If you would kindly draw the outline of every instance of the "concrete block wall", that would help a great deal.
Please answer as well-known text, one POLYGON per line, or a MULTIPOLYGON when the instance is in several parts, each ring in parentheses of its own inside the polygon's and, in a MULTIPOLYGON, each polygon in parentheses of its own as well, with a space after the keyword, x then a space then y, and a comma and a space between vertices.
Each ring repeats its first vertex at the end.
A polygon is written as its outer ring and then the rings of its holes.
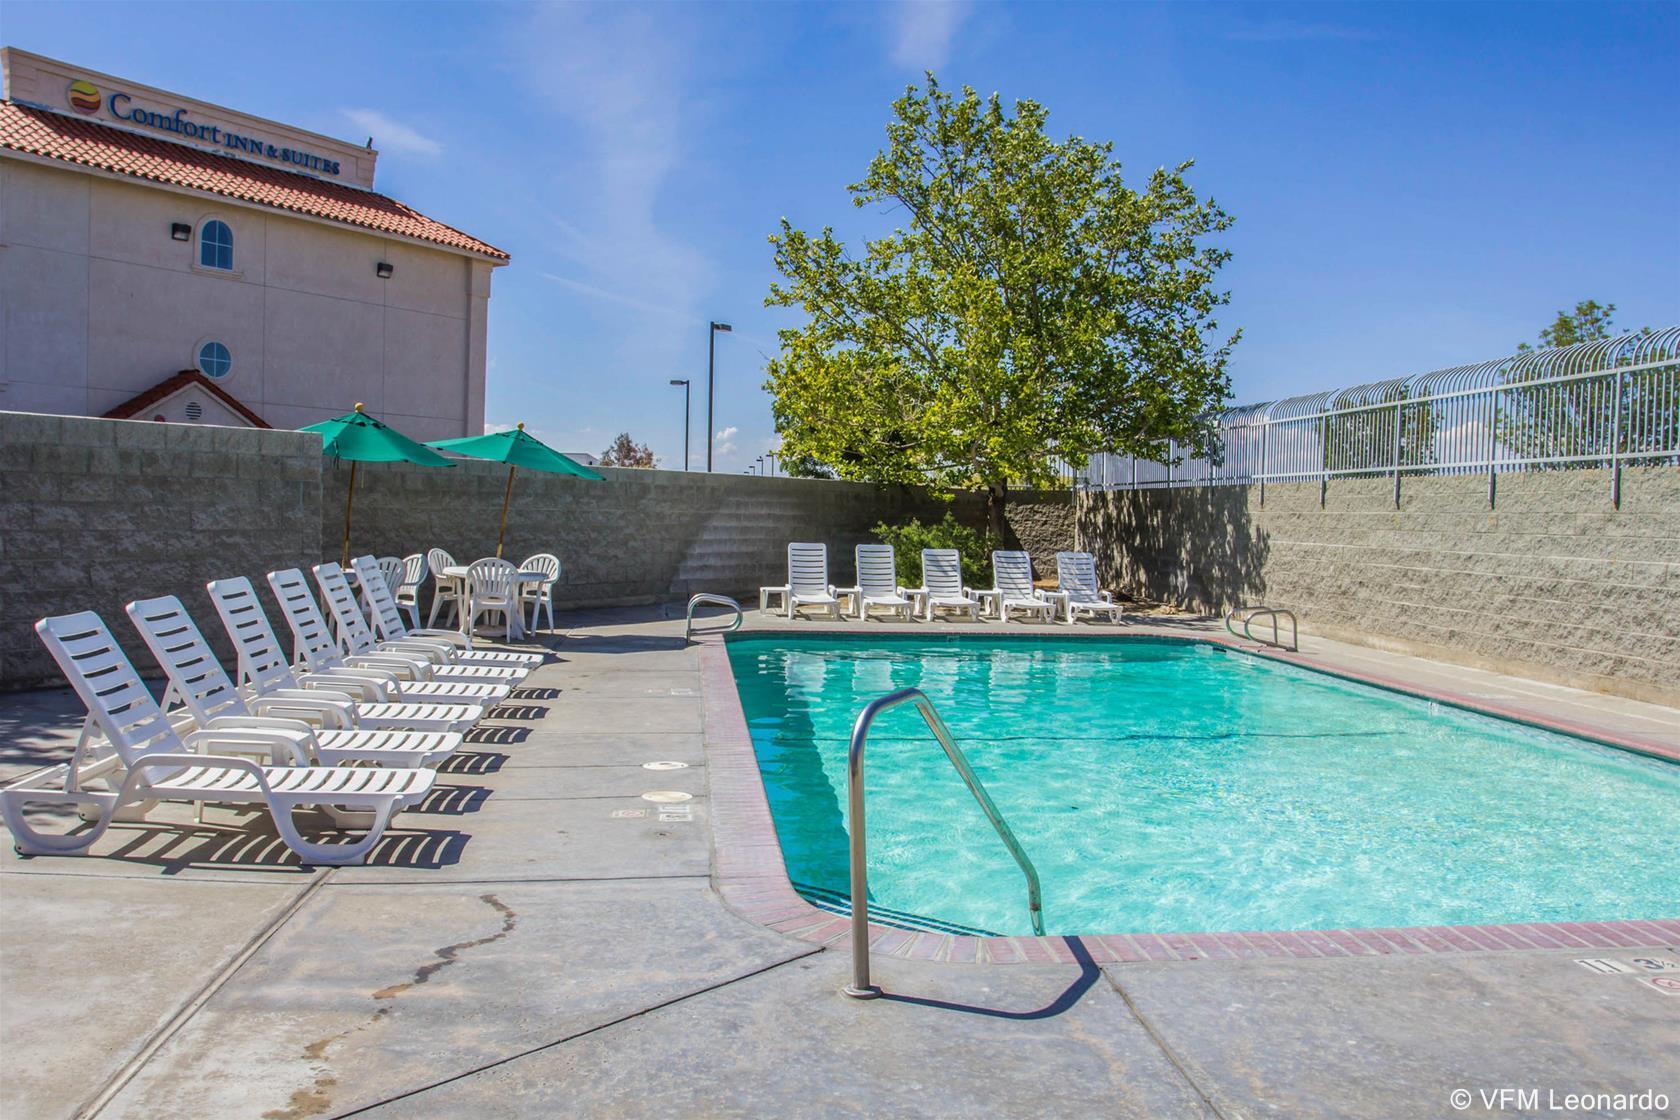
MULTIPOLYGON (((350 464, 322 459, 318 436, 293 432, 0 412, 0 688, 57 683, 60 675, 31 629, 41 616, 94 609, 113 627, 147 676, 155 669, 121 611, 132 598, 179 594, 231 668, 232 660, 202 589, 207 580, 241 574, 255 579, 279 635, 290 640, 261 580, 266 571, 339 558, 350 464)), ((785 581, 785 546, 790 539, 827 542, 835 582, 853 581, 853 549, 881 522, 939 519, 950 509, 976 528, 985 523, 983 498, 959 493, 949 503, 924 490, 827 481, 609 468, 604 484, 526 471, 516 475, 505 555, 515 561, 540 550, 561 557, 560 607, 681 601, 696 590, 716 591, 754 601, 757 587, 785 581)), ((449 468, 428 469, 402 464, 359 464, 352 553, 397 554, 443 546, 464 563, 492 552, 508 472, 493 464, 464 460, 449 468)), ((1021 494, 1010 504, 1015 527, 1046 572, 1053 571, 1052 553, 1072 537, 1070 496, 1021 494)))
MULTIPOLYGON (((854 545, 874 541, 873 527, 882 522, 942 519, 948 510, 977 529, 986 523, 984 497, 959 493, 948 503, 923 490, 831 481, 688 472, 601 468, 606 483, 520 470, 515 476, 504 556, 515 563, 536 552, 554 552, 562 562, 559 603, 574 606, 611 606, 684 599, 699 590, 755 598, 758 586, 785 583, 788 541, 822 541, 829 546, 831 577, 843 585, 855 580, 854 545)), ((358 467, 351 545, 352 554, 399 555, 429 547, 443 547, 462 563, 492 553, 508 476, 506 467, 458 459, 451 468, 425 468, 402 464, 363 464, 358 467)), ((1008 507, 1011 524, 1043 573, 1054 573, 1054 552, 1073 541, 1073 507, 1070 493, 1015 494, 1008 507)), ((335 559, 342 543, 349 463, 327 468, 322 507, 322 542, 335 559)))
MULTIPOLYGON (((1074 494, 1070 491, 1019 491, 1010 493, 1006 508, 1006 517, 1021 546, 1032 556, 1035 574, 1040 579, 1054 579, 1056 575, 1055 553, 1059 551, 1073 550, 1077 547, 1074 508, 1074 494)), ((979 515, 984 518, 983 504, 979 515)))
POLYGON ((1321 509, 1319 483, 1270 484, 1261 502, 1259 487, 1224 486, 1080 494, 1077 507, 1081 539, 1097 554, 1107 582, 1132 593, 1216 614, 1240 603, 1264 603, 1295 610, 1305 631, 1662 703, 1680 701, 1680 469, 1669 467, 1624 468, 1620 509, 1612 504, 1609 471, 1594 468, 1500 475, 1491 508, 1485 475, 1403 477, 1398 510, 1390 478, 1331 481, 1321 509))
POLYGON ((0 685, 11 687, 61 681, 55 665, 32 630, 37 618, 95 609, 120 637, 144 675, 156 669, 122 611, 127 601, 171 593, 180 595, 225 659, 231 655, 202 587, 208 580, 242 573, 256 578, 276 567, 313 563, 320 555, 321 456, 319 436, 289 432, 0 412, 0 685))

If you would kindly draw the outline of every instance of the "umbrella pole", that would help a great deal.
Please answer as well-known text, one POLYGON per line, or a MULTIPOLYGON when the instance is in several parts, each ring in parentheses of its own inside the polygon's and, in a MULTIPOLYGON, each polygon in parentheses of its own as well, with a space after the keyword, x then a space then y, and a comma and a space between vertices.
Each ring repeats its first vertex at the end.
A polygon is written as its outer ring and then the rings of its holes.
POLYGON ((509 505, 516 466, 510 465, 501 513, 501 518, 496 555, 498 559, 502 557, 509 505))
POLYGON ((349 562, 348 554, 350 549, 350 537, 354 492, 358 462, 352 459, 352 465, 347 496, 344 534, 342 547, 341 566, 347 567, 349 562))

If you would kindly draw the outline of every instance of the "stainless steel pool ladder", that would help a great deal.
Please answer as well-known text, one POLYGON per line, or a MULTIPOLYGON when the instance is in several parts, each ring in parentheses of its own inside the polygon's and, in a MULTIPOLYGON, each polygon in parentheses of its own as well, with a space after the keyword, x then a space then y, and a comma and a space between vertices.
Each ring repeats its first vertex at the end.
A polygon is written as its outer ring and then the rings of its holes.
POLYGON ((863 762, 868 735, 874 719, 882 712, 912 701, 955 769, 1026 876, 1030 917, 1035 935, 1044 933, 1040 882, 1036 869, 974 772, 929 698, 918 688, 905 688, 880 697, 868 704, 858 716, 851 737, 848 758, 848 826, 850 833, 850 868, 852 925, 853 983, 842 989, 846 995, 865 1000, 882 994, 870 981, 867 887, 867 864, 863 762))
POLYGON ((708 593, 696 593, 688 602, 685 627, 685 641, 690 640, 693 632, 694 614, 697 607, 704 604, 722 606, 733 609, 734 617, 731 625, 721 631, 710 631, 718 633, 726 633, 739 629, 743 620, 743 613, 740 604, 732 598, 724 595, 708 593))
POLYGON ((1233 634, 1263 644, 1293 652, 1298 649, 1298 627, 1296 618, 1292 612, 1286 609, 1257 606, 1236 607, 1227 614, 1224 619, 1227 630, 1233 634), (1252 635, 1251 628, 1254 621, 1268 616, 1272 624, 1272 636, 1270 640, 1252 635), (1287 617, 1291 628, 1291 638, 1287 644, 1280 640, 1279 617, 1287 617), (1237 629, 1240 624, 1242 630, 1240 636, 1237 629))

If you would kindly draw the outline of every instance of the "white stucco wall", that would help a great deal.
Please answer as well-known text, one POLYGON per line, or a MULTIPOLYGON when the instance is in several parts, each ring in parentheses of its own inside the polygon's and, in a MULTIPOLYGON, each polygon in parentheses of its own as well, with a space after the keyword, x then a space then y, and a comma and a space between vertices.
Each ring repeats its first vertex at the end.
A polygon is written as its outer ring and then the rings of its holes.
POLYGON ((356 402, 420 440, 482 432, 490 261, 237 203, 5 156, 0 164, 0 409, 98 415, 195 362, 197 348, 206 338, 224 342, 233 354, 233 371, 218 384, 276 427, 296 427, 349 410, 356 402), (200 224, 213 216, 234 231, 234 270, 230 274, 197 267, 198 240, 172 241, 171 223, 200 224), (379 260, 396 266, 388 281, 374 274, 379 260))

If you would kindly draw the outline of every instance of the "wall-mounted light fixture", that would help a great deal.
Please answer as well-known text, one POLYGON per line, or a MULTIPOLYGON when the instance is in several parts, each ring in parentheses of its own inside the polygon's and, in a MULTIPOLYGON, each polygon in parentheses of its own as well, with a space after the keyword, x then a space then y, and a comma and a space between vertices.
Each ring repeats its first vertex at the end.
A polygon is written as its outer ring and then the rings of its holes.
POLYGON ((382 279, 388 279, 394 274, 394 266, 388 262, 381 261, 376 264, 376 275, 382 279))
POLYGON ((171 224, 170 231, 171 238, 176 241, 190 241, 191 238, 192 228, 189 224, 176 222, 171 224))

